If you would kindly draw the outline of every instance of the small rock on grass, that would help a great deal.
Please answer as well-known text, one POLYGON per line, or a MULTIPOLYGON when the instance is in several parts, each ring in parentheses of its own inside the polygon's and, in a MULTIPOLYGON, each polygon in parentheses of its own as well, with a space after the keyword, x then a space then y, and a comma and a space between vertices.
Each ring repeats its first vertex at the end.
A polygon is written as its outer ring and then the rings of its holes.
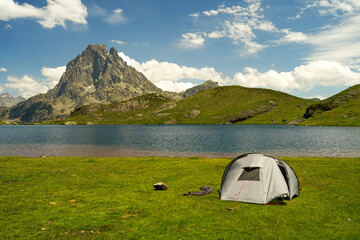
POLYGON ((159 183, 154 184, 154 188, 157 190, 167 190, 168 188, 168 187, 165 183, 161 182, 157 182, 159 183))

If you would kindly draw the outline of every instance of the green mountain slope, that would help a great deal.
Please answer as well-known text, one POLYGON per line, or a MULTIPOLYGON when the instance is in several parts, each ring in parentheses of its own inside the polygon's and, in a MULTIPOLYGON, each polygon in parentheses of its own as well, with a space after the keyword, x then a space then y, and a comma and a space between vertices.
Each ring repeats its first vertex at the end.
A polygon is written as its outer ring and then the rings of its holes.
POLYGON ((310 101, 292 96, 281 92, 266 89, 248 88, 237 86, 227 86, 225 87, 218 87, 210 90, 202 91, 196 94, 178 102, 176 108, 172 109, 170 113, 174 116, 178 123, 195 124, 225 124, 229 123, 244 124, 271 124, 275 123, 282 124, 286 124, 292 122, 297 122, 301 120, 302 114, 310 101), (198 114, 195 118, 194 113, 198 114))
POLYGON ((295 124, 300 122, 305 111, 312 101, 299 98, 281 92, 265 89, 258 89, 246 88, 238 86, 229 86, 225 87, 219 87, 208 90, 201 91, 187 98, 177 101, 166 98, 159 94, 149 94, 118 103, 114 103, 105 105, 97 104, 93 104, 79 108, 72 113, 68 119, 49 122, 55 124, 230 124, 295 124))
POLYGON ((159 94, 153 93, 155 94, 148 94, 133 98, 129 100, 116 103, 106 104, 93 104, 84 106, 77 109, 66 119, 46 121, 45 124, 122 124, 159 124, 163 123, 165 117, 158 113, 162 110, 170 108, 177 105, 173 101, 159 94))
POLYGON ((315 104, 310 105, 307 109, 304 115, 305 121, 300 124, 303 125, 307 125, 348 126, 360 126, 360 83, 343 91, 329 98, 319 102, 315 104))

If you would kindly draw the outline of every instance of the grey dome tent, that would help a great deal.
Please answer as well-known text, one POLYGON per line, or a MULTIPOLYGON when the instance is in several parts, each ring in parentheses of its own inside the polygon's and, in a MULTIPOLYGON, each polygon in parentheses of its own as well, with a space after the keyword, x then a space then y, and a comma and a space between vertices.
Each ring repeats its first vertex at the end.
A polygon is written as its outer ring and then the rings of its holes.
POLYGON ((258 153, 248 153, 239 156, 230 162, 224 171, 221 184, 221 188, 219 192, 221 200, 237 201, 260 204, 266 204, 277 198, 290 200, 299 195, 299 182, 295 173, 291 167, 281 159, 271 156, 258 153))

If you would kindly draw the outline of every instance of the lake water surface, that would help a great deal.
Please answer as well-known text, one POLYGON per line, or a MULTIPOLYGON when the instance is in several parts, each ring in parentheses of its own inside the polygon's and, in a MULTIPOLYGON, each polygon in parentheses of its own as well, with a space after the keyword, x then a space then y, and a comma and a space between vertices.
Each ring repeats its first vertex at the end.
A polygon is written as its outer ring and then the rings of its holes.
POLYGON ((0 156, 134 156, 194 156, 226 156, 233 157, 245 152, 263 152, 276 155, 289 156, 307 156, 360 157, 360 128, 352 127, 301 127, 277 125, 153 125, 112 125, 90 126, 79 125, 69 126, 40 126, 34 125, 22 126, 0 126, 0 156))

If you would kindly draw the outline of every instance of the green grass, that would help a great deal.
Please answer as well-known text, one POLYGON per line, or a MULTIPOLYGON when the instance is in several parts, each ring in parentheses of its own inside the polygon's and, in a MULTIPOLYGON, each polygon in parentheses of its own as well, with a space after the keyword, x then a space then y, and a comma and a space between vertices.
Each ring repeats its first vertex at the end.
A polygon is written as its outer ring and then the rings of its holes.
POLYGON ((29 158, 17 157, 0 157, 0 239, 192 239, 358 239, 360 234, 360 209, 359 205, 360 171, 360 158, 281 158, 293 167, 298 176, 306 177, 307 181, 300 179, 302 187, 301 195, 285 205, 261 205, 237 203, 234 211, 225 210, 232 206, 232 202, 220 201, 217 192, 224 169, 231 159, 183 158, 163 158, 157 157, 115 158, 63 157, 29 158), (181 196, 188 191, 195 191, 204 185, 212 186, 215 190, 212 194, 204 196, 181 196), (168 191, 154 191, 152 185, 160 180, 170 186, 168 191), (322 192, 308 181, 327 191, 322 192))

